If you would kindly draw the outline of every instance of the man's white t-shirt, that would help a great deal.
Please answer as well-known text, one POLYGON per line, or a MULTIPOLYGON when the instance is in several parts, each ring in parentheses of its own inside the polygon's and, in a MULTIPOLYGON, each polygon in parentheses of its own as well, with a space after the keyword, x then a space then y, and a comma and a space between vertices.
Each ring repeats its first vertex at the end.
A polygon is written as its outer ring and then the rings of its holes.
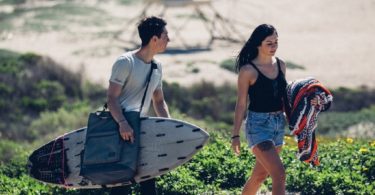
MULTIPOLYGON (((122 108, 126 111, 140 111, 140 107, 146 86, 146 82, 151 70, 151 63, 145 63, 135 55, 135 51, 131 51, 123 54, 119 57, 113 65, 112 69, 112 73, 110 78, 110 82, 116 83, 122 86, 122 91, 119 100, 122 108)), ((162 88, 162 68, 160 63, 154 60, 157 65, 157 69, 154 69, 149 84, 148 90, 145 99, 141 115, 143 116, 147 113, 150 106, 152 95, 155 90, 162 88)))

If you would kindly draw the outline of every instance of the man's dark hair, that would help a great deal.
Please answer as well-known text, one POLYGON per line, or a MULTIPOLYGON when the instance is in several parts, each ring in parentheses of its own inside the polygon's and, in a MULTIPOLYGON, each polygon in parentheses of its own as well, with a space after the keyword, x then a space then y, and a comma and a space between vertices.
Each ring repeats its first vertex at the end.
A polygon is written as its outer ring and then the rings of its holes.
POLYGON ((147 46, 153 36, 157 36, 159 39, 161 35, 165 26, 167 25, 166 21, 161 18, 153 16, 150 17, 147 17, 141 20, 138 25, 138 31, 140 38, 142 42, 142 46, 147 46))

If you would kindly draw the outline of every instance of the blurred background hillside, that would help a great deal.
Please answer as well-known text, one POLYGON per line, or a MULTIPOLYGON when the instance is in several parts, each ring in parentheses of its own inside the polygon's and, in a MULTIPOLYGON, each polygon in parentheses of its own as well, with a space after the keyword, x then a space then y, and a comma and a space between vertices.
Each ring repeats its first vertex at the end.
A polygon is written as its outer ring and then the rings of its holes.
MULTIPOLYGON (((367 194, 375 193, 375 79, 373 70, 375 42, 373 36, 375 29, 375 2, 371 0, 355 1, 327 1, 302 2, 294 0, 261 2, 242 0, 222 1, 210 1, 197 7, 184 5, 179 7, 133 0, 0 0, 0 184, 0 194, 51 194, 55 193, 78 194, 106 194, 106 190, 89 190, 83 191, 67 190, 38 183, 27 176, 25 167, 27 155, 36 148, 59 135, 86 125, 88 113, 100 108, 105 101, 106 89, 112 63, 123 52, 137 48, 138 40, 135 30, 136 23, 144 10, 147 15, 164 13, 172 41, 168 51, 157 56, 163 63, 165 96, 172 112, 172 117, 197 124, 211 133, 211 141, 191 162, 160 178, 157 183, 161 194, 200 194, 205 193, 226 194, 238 194, 251 170, 254 160, 243 144, 243 153, 238 159, 230 151, 228 138, 230 131, 236 98, 234 59, 243 43, 255 26, 262 23, 271 23, 278 29, 280 38, 279 56, 287 62, 287 79, 291 80, 308 76, 314 76, 330 89, 334 95, 334 103, 329 111, 320 115, 317 133, 319 137, 322 166, 312 170, 294 158, 296 145, 290 136, 286 136, 287 144, 283 156, 289 176, 286 187, 291 193, 324 194, 356 194, 360 192, 367 194)), ((265 192, 270 190, 270 180, 261 189, 265 192)))
POLYGON ((328 2, 321 0, 306 2, 295 0, 278 1, 222 0, 199 0, 207 3, 190 6, 183 4, 177 7, 162 2, 178 1, 189 2, 193 0, 25 0, 0 0, 0 48, 21 52, 33 52, 50 57, 74 72, 82 71, 89 80, 107 86, 111 65, 120 53, 137 48, 138 39, 135 28, 140 17, 146 15, 163 15, 167 21, 171 39, 169 51, 157 56, 164 64, 164 79, 168 82, 176 82, 185 87, 204 80, 219 84, 236 82, 236 75, 220 68, 219 64, 226 60, 234 59, 243 44, 243 40, 248 38, 252 30, 261 23, 272 23, 279 31, 279 49, 277 55, 295 66, 288 70, 288 79, 292 80, 312 75, 329 87, 344 87, 356 88, 362 86, 375 87, 373 64, 375 58, 372 52, 375 48, 375 41, 373 37, 375 22, 375 3, 371 0, 354 1, 348 0, 333 0, 328 2), (241 42, 222 41, 217 38, 210 42, 212 37, 230 38, 241 42), (160 3, 148 4, 155 1, 160 3))

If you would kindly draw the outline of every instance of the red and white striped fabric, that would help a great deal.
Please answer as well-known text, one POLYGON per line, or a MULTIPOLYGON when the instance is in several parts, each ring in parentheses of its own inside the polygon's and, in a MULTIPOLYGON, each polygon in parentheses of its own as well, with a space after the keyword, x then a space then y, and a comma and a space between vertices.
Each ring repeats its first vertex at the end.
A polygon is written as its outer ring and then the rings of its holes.
POLYGON ((298 151, 297 156, 299 160, 309 163, 313 166, 320 165, 317 151, 318 145, 315 137, 315 133, 317 126, 318 113, 328 110, 333 99, 332 93, 317 80, 311 77, 309 77, 304 79, 296 80, 288 84, 286 96, 285 109, 289 124, 289 128, 292 134, 296 136, 298 143, 298 151), (318 104, 317 106, 312 106, 310 101, 317 96, 318 104))

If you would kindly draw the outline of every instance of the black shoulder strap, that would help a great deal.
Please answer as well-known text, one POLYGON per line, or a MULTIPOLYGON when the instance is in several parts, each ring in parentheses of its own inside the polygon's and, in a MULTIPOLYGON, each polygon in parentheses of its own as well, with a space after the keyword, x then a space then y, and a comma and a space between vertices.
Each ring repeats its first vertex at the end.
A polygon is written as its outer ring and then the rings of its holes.
POLYGON ((279 58, 276 57, 278 68, 279 72, 281 72, 282 73, 281 69, 280 62, 279 58))
POLYGON ((250 61, 249 64, 250 62, 250 66, 251 65, 255 68, 257 72, 261 74, 261 72, 260 71, 254 63, 250 61))
POLYGON ((153 59, 151 62, 151 68, 148 78, 147 78, 145 91, 143 96, 140 109, 140 114, 142 111, 144 103, 148 88, 150 80, 151 80, 151 77, 154 69, 157 69, 157 65, 154 61, 153 59))

